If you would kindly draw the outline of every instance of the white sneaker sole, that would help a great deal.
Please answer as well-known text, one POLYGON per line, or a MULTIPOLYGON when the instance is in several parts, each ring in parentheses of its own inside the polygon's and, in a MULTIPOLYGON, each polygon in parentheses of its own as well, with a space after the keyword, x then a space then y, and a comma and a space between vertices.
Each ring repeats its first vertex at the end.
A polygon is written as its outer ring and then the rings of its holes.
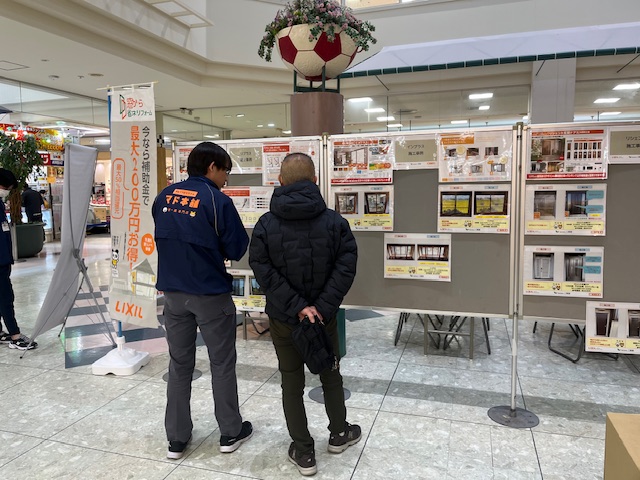
POLYGON ((317 473, 317 465, 315 465, 311 467, 301 467, 292 457, 287 454, 287 457, 291 463, 292 463, 296 466, 302 476, 309 476, 313 475, 317 473))
POLYGON ((174 452, 168 451, 167 454, 167 458, 169 459, 176 460, 182 458, 185 452, 174 452))
POLYGON ((254 432, 252 431, 248 436, 240 440, 237 440, 233 445, 225 446, 220 445, 219 451, 222 453, 231 453, 235 451, 245 442, 252 438, 254 432))
POLYGON ((343 452, 349 447, 358 443, 362 437, 362 435, 361 435, 356 439, 352 440, 344 444, 339 446, 335 446, 330 444, 328 446, 328 452, 331 453, 338 454, 343 452))

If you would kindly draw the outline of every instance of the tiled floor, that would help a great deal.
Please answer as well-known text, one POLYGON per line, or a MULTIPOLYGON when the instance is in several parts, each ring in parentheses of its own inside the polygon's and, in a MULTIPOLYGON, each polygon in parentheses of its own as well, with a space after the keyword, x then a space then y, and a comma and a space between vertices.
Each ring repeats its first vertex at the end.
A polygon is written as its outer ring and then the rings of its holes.
MULTIPOLYGON (((318 479, 509 479, 602 479, 606 411, 640 413, 640 359, 587 354, 576 365, 548 351, 546 344, 549 325, 541 324, 533 335, 531 324, 523 322, 519 344, 518 405, 538 415, 541 424, 532 429, 514 429, 495 424, 486 414, 490 407, 509 404, 511 354, 508 321, 492 319, 490 334, 492 354, 487 356, 480 322, 476 322, 476 359, 468 360, 466 338, 446 352, 432 348, 429 356, 423 356, 423 326, 412 314, 395 348, 393 342, 398 314, 362 318, 362 312, 347 313, 347 355, 340 364, 351 396, 347 402, 349 420, 363 426, 363 440, 339 456, 326 453, 328 434, 323 406, 307 398, 310 427, 317 443, 318 479)), ((206 350, 199 346, 197 367, 204 374, 193 382, 192 409, 195 427, 193 440, 183 460, 167 461, 163 421, 167 356, 157 335, 134 334, 136 349, 153 351, 152 362, 131 377, 93 376, 86 362, 94 349, 104 347, 105 336, 80 326, 72 317, 60 339, 57 328, 38 336, 39 348, 24 355, 5 346, 0 349, 0 403, 5 419, 0 425, 0 478, 5 479, 278 479, 301 478, 294 466, 285 459, 289 441, 282 414, 276 356, 267 334, 243 340, 240 327, 237 340, 239 392, 244 417, 254 423, 255 437, 234 454, 224 455, 217 451, 219 435, 214 417, 206 350)), ((19 323, 25 333, 30 334, 50 280, 60 246, 53 242, 40 257, 16 264, 12 275, 19 323)), ((109 236, 91 235, 87 240, 84 254, 94 286, 109 284, 109 236)), ((557 339, 570 348, 573 336, 566 327, 559 326, 557 339)), ((317 377, 308 375, 308 389, 319 385, 317 377)))

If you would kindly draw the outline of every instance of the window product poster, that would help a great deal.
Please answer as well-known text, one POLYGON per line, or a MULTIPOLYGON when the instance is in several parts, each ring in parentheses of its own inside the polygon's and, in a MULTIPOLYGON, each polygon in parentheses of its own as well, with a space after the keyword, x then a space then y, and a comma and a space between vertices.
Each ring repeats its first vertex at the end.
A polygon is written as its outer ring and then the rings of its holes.
POLYGON ((607 139, 604 129, 585 128, 572 130, 531 130, 530 157, 527 179, 543 179, 594 178, 603 179, 607 178, 607 166, 606 161, 608 156, 607 139))
POLYGON ((451 234, 419 234, 385 233, 384 240, 384 278, 401 279, 412 279, 430 281, 451 282, 451 234))
POLYGON ((512 150, 513 132, 511 130, 502 132, 469 132, 457 134, 447 134, 437 135, 439 172, 440 182, 472 182, 507 181, 511 180, 512 150))
POLYGON ((262 145, 259 143, 254 143, 226 144, 220 143, 227 151, 232 161, 233 169, 233 173, 238 174, 262 173, 262 145))
POLYGON ((311 157, 315 165, 316 175, 319 179, 319 158, 321 146, 319 140, 294 140, 290 141, 284 140, 285 141, 274 143, 266 143, 262 145, 263 181, 263 185, 268 186, 280 186, 278 178, 282 161, 288 153, 300 152, 305 153, 311 157))
POLYGON ((579 297, 603 298, 603 265, 604 247, 598 247, 529 246, 525 246, 524 263, 524 295, 531 295, 579 297))
POLYGON ((271 198, 275 187, 263 186, 238 186, 236 187, 224 187, 221 191, 231 198, 241 218, 245 228, 253 228, 260 217, 269 210, 271 198))
POLYGON ((157 255, 154 238, 154 224, 151 212, 152 205, 157 193, 157 161, 155 107, 152 85, 147 88, 115 89, 110 91, 110 108, 112 160, 111 221, 111 276, 109 288, 109 311, 111 319, 145 327, 156 327, 158 323, 156 312, 156 295, 157 255))
POLYGON ((609 163, 631 164, 636 163, 640 163, 640 129, 637 127, 610 127, 609 132, 609 143, 610 147, 609 158, 609 163))
POLYGON ((469 184, 465 185, 457 184, 448 185, 444 184, 438 186, 438 232, 473 233, 489 233, 508 234, 510 230, 510 194, 511 188, 510 184, 495 184, 481 185, 469 184))
POLYGON ((352 230, 387 231, 393 231, 393 214, 394 190, 392 185, 364 185, 360 186, 340 187, 331 187, 329 206, 342 215, 349 223, 352 230))
POLYGON ((227 273, 232 275, 232 298, 238 311, 252 311, 263 312, 266 304, 266 298, 265 294, 261 289, 254 276, 252 270, 248 269, 227 269, 227 273))
POLYGON ((394 160, 394 141, 388 137, 381 137, 377 138, 346 138, 332 141, 333 155, 333 164, 331 184, 335 185, 344 184, 365 184, 369 183, 386 184, 392 183, 392 176, 394 160))
POLYGON ((438 169, 437 154, 435 135, 430 136, 423 136, 395 137, 395 159, 394 170, 425 169, 438 169))
POLYGON ((633 354, 640 354, 640 303, 604 302, 588 301, 586 305, 585 350, 593 352, 633 354))
POLYGON ((526 185, 525 210, 525 233, 536 235, 582 235, 605 236, 606 212, 606 184, 540 184, 540 185, 526 185))
POLYGON ((188 156, 195 146, 196 145, 177 145, 177 146, 174 152, 174 183, 184 180, 188 178, 187 167, 188 160, 188 156))

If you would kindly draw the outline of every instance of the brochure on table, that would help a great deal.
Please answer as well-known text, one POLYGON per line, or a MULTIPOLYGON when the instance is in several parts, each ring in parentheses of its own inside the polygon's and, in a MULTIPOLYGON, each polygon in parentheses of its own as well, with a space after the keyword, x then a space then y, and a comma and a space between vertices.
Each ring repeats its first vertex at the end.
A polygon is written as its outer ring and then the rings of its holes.
POLYGON ((264 293, 261 289, 254 276, 252 270, 248 269, 227 269, 227 273, 232 274, 232 298, 237 309, 243 311, 256 311, 263 312, 266 304, 266 297, 264 293))
POLYGON ((263 171, 263 185, 270 186, 281 186, 278 178, 280 171, 282 161, 287 154, 297 152, 305 153, 311 157, 315 165, 316 175, 319 179, 319 160, 321 145, 319 140, 295 140, 289 141, 283 140, 283 141, 264 143, 262 147, 263 171))
POLYGON ((224 187, 221 191, 231 198, 241 218, 245 228, 254 228, 260 216, 269 211, 270 203, 274 188, 270 186, 237 186, 233 187, 224 187))
POLYGON ((510 230, 510 184, 491 184, 485 185, 463 184, 445 185, 438 186, 438 232, 471 233, 487 233, 508 234, 510 230))
POLYGON ((331 187, 331 194, 329 200, 329 207, 341 214, 349 223, 352 230, 387 231, 393 231, 393 219, 394 187, 390 185, 355 185, 347 187, 331 187))
POLYGON ((333 185, 364 184, 392 184, 393 176, 394 152, 394 140, 388 137, 359 138, 340 138, 331 142, 333 157, 333 165, 331 183, 333 185))
POLYGON ((592 178, 607 179, 608 142, 606 133, 604 129, 590 128, 578 128, 576 129, 565 129, 531 130, 531 135, 527 179, 570 179, 592 178))
POLYGON ((525 234, 542 235, 580 235, 605 236, 606 214, 606 184, 533 184, 526 186, 525 209, 525 234))
POLYGON ((609 143, 610 147, 609 158, 609 163, 624 164, 635 164, 640 163, 640 128, 627 126, 625 127, 609 127, 609 143))
POLYGON ((437 135, 439 174, 440 182, 473 182, 506 181, 511 180, 512 148, 513 134, 511 130, 502 132, 465 132, 457 134, 447 134, 437 135))
POLYGON ((395 137, 395 157, 394 170, 400 170, 425 169, 438 169, 437 152, 435 134, 431 135, 419 136, 407 136, 395 137))
POLYGON ((451 282, 451 234, 444 234, 384 233, 384 278, 401 279, 411 279, 431 281, 451 282))
POLYGON ((604 247, 525 246, 524 252, 524 295, 581 297, 602 298, 603 294, 603 261, 604 247))
POLYGON ((640 303, 606 302, 590 301, 586 303, 585 351, 608 353, 640 354, 640 303))

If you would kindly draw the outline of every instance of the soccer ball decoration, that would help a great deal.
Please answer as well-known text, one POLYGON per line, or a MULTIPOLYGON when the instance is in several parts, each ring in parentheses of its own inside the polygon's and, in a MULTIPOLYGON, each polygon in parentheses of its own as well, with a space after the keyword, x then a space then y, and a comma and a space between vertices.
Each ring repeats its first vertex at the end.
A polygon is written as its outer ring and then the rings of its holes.
POLYGON ((325 65, 325 79, 335 78, 348 68, 357 52, 357 47, 349 35, 337 33, 333 42, 329 41, 325 31, 316 39, 310 40, 310 25, 302 24, 284 28, 276 34, 278 48, 284 64, 291 70, 295 70, 307 80, 312 81, 322 81, 322 69, 325 65))

